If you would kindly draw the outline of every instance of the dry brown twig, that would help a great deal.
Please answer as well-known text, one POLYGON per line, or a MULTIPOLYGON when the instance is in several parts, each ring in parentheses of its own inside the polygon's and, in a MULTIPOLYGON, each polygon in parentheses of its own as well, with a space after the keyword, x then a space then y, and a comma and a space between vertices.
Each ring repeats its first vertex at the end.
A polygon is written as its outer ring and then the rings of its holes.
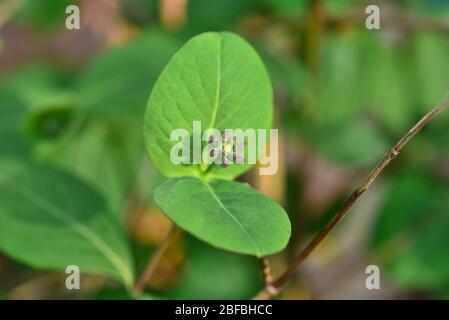
POLYGON ((297 256, 286 271, 279 277, 270 283, 266 283, 264 288, 253 298, 257 300, 269 299, 279 294, 290 278, 294 275, 301 264, 317 247, 334 228, 346 215, 353 206, 372 184, 389 163, 398 156, 401 151, 408 142, 426 125, 437 115, 449 106, 449 99, 447 96, 442 102, 435 107, 416 123, 399 141, 396 145, 387 152, 359 187, 351 194, 342 207, 327 224, 297 256))

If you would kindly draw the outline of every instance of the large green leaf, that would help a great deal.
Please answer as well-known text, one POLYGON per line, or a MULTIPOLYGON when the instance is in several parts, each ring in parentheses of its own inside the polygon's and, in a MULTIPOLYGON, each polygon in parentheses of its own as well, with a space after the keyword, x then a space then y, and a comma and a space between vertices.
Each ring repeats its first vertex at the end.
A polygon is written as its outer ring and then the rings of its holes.
POLYGON ((213 180, 208 182, 192 177, 181 177, 179 178, 172 178, 157 188, 155 192, 155 200, 166 215, 182 228, 204 241, 217 247, 241 253, 263 256, 282 250, 286 245, 289 239, 291 230, 289 219, 283 208, 275 202, 246 185, 226 180, 213 180))
POLYGON ((0 250, 18 260, 37 268, 56 269, 64 269, 69 265, 77 265, 82 272, 90 272, 108 275, 123 282, 128 288, 133 282, 133 270, 130 254, 123 231, 103 200, 96 192, 73 177, 58 170, 43 166, 5 160, 0 162, 0 250))
POLYGON ((232 164, 225 168, 215 165, 207 169, 199 165, 174 165, 170 159, 170 150, 178 142, 169 140, 173 129, 186 129, 191 135, 193 131, 193 121, 201 121, 202 130, 215 128, 221 131, 225 129, 267 129, 271 126, 272 114, 272 92, 269 78, 262 62, 252 47, 241 38, 233 34, 226 33, 205 33, 193 38, 180 50, 175 55, 160 76, 151 94, 146 112, 144 129, 147 150, 153 163, 164 175, 171 176, 191 175, 196 177, 207 171, 209 175, 222 178, 232 178, 250 169, 251 164, 232 164))

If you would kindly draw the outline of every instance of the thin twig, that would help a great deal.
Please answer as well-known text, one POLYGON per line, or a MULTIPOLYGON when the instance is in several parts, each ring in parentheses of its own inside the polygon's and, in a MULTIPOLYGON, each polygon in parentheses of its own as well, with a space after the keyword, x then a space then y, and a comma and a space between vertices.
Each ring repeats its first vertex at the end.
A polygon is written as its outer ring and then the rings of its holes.
POLYGON ((176 226, 173 223, 173 225, 168 233, 165 238, 161 241, 156 249, 155 253, 151 256, 144 270, 137 281, 135 287, 135 293, 138 294, 142 293, 144 288, 146 284, 153 274, 159 264, 160 260, 161 259, 171 240, 175 234, 177 230, 176 226))
POLYGON ((254 297, 254 299, 268 299, 278 294, 287 282, 294 274, 301 264, 325 238, 329 233, 345 216, 357 201, 365 192, 389 163, 396 157, 397 157, 405 145, 428 123, 439 113, 449 106, 449 98, 446 97, 443 101, 428 113, 410 129, 390 151, 386 154, 371 172, 364 182, 352 193, 343 206, 334 216, 330 221, 300 253, 294 260, 287 270, 267 288, 265 288, 254 297))
POLYGON ((269 261, 267 257, 264 257, 260 258, 262 273, 264 284, 265 287, 271 284, 273 280, 272 274, 271 273, 271 269, 269 261))

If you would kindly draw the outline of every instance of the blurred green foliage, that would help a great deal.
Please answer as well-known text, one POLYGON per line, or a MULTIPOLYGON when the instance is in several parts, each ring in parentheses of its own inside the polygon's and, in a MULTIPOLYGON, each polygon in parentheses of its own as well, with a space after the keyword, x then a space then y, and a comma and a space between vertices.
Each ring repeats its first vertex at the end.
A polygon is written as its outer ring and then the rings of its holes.
POLYGON ((38 27, 44 30, 50 30, 58 27, 58 24, 64 23, 66 16, 65 9, 70 5, 79 5, 79 0, 61 0, 57 1, 53 0, 30 1, 24 0, 23 5, 18 12, 16 18, 19 23, 27 24, 31 23, 34 27, 38 27))
POLYGON ((419 172, 412 171, 396 176, 389 187, 388 194, 380 215, 377 221, 373 241, 374 247, 382 253, 387 254, 386 260, 387 265, 395 280, 410 287, 428 289, 443 289, 449 280, 449 252, 443 243, 447 243, 449 235, 448 231, 449 227, 448 200, 444 185, 419 172))
POLYGON ((160 72, 180 45, 180 41, 168 34, 155 30, 142 35, 124 46, 102 53, 93 59, 83 71, 77 82, 77 91, 81 93, 79 105, 80 111, 90 115, 105 118, 115 117, 121 119, 125 117, 136 117, 141 119, 149 96, 148 88, 152 87, 160 72))
POLYGON ((210 246, 191 237, 186 240, 186 259, 177 283, 173 289, 168 293, 168 297, 174 299, 247 299, 253 296, 262 287, 262 282, 259 263, 256 258, 247 256, 230 253, 210 246))

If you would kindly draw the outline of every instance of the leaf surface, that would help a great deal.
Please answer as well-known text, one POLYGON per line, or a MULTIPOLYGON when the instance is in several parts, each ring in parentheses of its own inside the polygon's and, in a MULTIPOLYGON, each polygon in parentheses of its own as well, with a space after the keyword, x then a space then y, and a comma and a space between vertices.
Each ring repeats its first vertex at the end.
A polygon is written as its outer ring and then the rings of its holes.
MULTIPOLYGON (((225 129, 270 129, 272 117, 272 93, 270 81, 264 66, 257 54, 248 43, 236 35, 226 33, 205 33, 191 39, 178 51, 164 70, 155 85, 148 103, 145 119, 144 130, 147 150, 153 163, 166 176, 200 175, 205 170, 198 164, 175 165, 170 159, 170 150, 180 141, 170 141, 170 135, 174 129, 186 129, 193 137, 193 121, 200 121, 202 131, 213 127, 221 131, 225 129)), ((215 165, 207 170, 210 176, 231 179, 248 170, 251 164, 233 164, 225 168, 215 165)), ((193 161, 193 152, 191 152, 191 164, 193 161)))
POLYGON ((289 240, 291 229, 289 219, 283 208, 271 199, 257 192, 247 185, 226 180, 213 180, 208 182, 192 177, 183 177, 179 178, 172 178, 157 188, 155 192, 155 200, 166 215, 182 228, 193 234, 198 238, 214 246, 231 251, 259 256, 263 256, 274 253, 283 249, 289 240))
POLYGON ((133 278, 131 257, 123 231, 116 219, 109 211, 105 201, 93 190, 75 178, 61 171, 49 167, 5 160, 0 162, 0 249, 13 258, 37 268, 64 270, 69 265, 77 265, 81 271, 105 274, 123 282, 127 286, 132 286, 133 278))

